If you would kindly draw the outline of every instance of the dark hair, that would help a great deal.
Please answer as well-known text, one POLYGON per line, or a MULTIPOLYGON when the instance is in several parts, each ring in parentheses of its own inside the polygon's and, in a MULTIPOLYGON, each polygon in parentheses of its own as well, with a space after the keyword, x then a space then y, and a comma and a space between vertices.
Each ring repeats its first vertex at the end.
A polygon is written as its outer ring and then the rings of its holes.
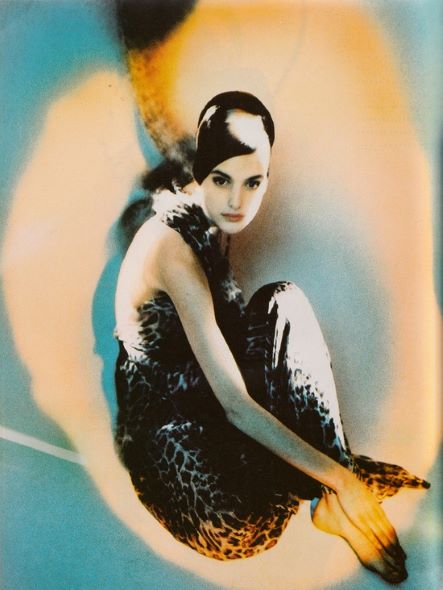
POLYGON ((254 152, 255 148, 244 143, 233 135, 229 130, 227 119, 231 111, 240 110, 253 115, 260 116, 271 146, 273 145, 275 136, 274 124, 270 113, 260 100, 250 93, 238 91, 230 91, 216 95, 204 107, 199 117, 198 124, 196 151, 193 168, 193 175, 196 181, 200 184, 217 164, 229 158, 254 152), (213 112, 208 115, 210 108, 213 112))

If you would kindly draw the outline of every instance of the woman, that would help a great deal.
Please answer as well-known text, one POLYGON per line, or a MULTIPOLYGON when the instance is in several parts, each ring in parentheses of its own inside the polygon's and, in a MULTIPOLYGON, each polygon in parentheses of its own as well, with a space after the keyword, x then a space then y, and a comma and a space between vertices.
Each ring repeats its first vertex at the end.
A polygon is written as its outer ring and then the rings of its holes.
POLYGON ((406 579, 405 556, 393 528, 380 506, 381 499, 394 494, 401 487, 429 487, 428 483, 398 467, 352 454, 343 433, 329 355, 314 313, 303 293, 291 282, 278 282, 260 288, 246 305, 228 264, 226 238, 239 232, 254 219, 268 186, 271 149, 275 138, 272 117, 258 98, 243 92, 228 92, 215 96, 204 108, 199 118, 191 183, 185 172, 164 166, 148 178, 149 189, 156 191, 153 216, 143 223, 131 243, 121 268, 116 295, 116 334, 121 347, 116 369, 116 385, 119 408, 116 442, 142 504, 178 539, 203 554, 220 560, 252 556, 275 545, 302 499, 310 499, 313 524, 324 531, 344 537, 364 565, 392 583, 406 579), (172 190, 159 190, 169 183, 172 190))

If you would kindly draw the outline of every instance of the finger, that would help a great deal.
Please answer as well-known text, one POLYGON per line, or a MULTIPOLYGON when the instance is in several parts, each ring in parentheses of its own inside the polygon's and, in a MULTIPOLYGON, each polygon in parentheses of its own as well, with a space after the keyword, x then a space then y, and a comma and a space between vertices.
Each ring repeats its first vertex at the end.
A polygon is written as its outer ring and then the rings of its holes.
POLYGON ((391 568, 395 569, 396 570, 401 570, 404 566, 404 560, 399 560, 386 551, 382 549, 380 553, 385 562, 389 564, 391 568))
POLYGON ((382 535, 380 535, 379 538, 388 552, 396 557, 397 560, 404 562, 406 558, 406 554, 402 548, 398 539, 396 535, 395 536, 396 539, 394 543, 387 537, 382 538, 382 535))
POLYGON ((398 538, 395 530, 388 518, 382 507, 377 503, 373 508, 373 510, 369 513, 372 519, 380 531, 384 538, 388 540, 389 544, 398 544, 398 538))
POLYGON ((380 518, 380 533, 379 538, 385 547, 390 551, 394 551, 397 555, 403 559, 405 559, 406 555, 402 548, 401 548, 397 534, 394 528, 388 519, 383 509, 378 505, 378 515, 380 518))
POLYGON ((397 560, 401 562, 404 562, 406 555, 401 547, 395 530, 387 518, 383 510, 373 516, 374 520, 370 521, 375 535, 383 546, 384 549, 397 560), (379 522, 378 517, 381 517, 379 522))
POLYGON ((379 552, 383 552, 385 549, 382 542, 379 539, 374 526, 372 522, 368 519, 368 515, 365 515, 365 518, 357 518, 351 522, 363 533, 368 540, 379 552))
POLYGON ((391 555, 394 559, 398 559, 400 556, 396 549, 395 534, 390 537, 383 529, 383 515, 376 510, 372 510, 362 516, 357 517, 353 522, 377 550, 386 552, 391 555))
POLYGON ((379 553, 385 562, 394 570, 399 571, 404 567, 404 559, 400 555, 395 553, 392 546, 385 547, 379 537, 379 532, 371 528, 370 523, 366 522, 362 522, 362 528, 359 527, 360 530, 379 553))
POLYGON ((366 496, 369 505, 367 511, 361 512, 348 511, 346 506, 347 502, 342 503, 342 497, 338 497, 339 502, 343 510, 349 519, 366 537, 377 550, 387 550, 396 559, 401 559, 401 554, 397 552, 395 548, 398 543, 395 531, 386 516, 383 510, 369 491, 366 496))
POLYGON ((380 542, 388 551, 390 547, 395 547, 398 543, 398 539, 396 539, 396 535, 392 528, 393 527, 388 526, 386 522, 383 522, 383 519, 379 518, 379 515, 375 514, 369 520, 372 529, 380 542))
POLYGON ((387 550, 380 541, 377 535, 370 529, 368 529, 367 534, 364 534, 378 552, 383 559, 392 569, 396 570, 400 569, 403 563, 403 560, 399 560, 398 557, 391 552, 387 550))
POLYGON ((403 562, 404 558, 401 551, 398 543, 393 543, 391 539, 382 531, 379 528, 373 531, 379 543, 382 547, 384 552, 388 553, 397 562, 403 562))

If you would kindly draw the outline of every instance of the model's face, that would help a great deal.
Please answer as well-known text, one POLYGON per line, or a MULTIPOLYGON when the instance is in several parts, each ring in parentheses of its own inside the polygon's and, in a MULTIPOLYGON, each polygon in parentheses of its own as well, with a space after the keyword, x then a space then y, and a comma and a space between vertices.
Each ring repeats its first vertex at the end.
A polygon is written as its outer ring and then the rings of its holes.
POLYGON ((217 165, 201 183, 203 194, 203 207, 208 218, 223 231, 229 234, 234 234, 239 232, 247 226, 255 217, 259 209, 268 185, 268 176, 270 160, 270 147, 267 135, 263 131, 263 136, 254 152, 230 158, 217 165))

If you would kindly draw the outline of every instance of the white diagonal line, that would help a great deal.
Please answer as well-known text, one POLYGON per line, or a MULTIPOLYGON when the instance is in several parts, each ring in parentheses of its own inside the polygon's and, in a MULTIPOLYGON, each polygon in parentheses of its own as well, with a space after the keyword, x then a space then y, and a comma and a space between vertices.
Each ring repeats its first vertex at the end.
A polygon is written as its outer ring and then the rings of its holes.
POLYGON ((84 465, 85 461, 81 455, 77 453, 51 444, 34 437, 14 430, 0 425, 0 438, 22 445, 67 461, 84 465))

